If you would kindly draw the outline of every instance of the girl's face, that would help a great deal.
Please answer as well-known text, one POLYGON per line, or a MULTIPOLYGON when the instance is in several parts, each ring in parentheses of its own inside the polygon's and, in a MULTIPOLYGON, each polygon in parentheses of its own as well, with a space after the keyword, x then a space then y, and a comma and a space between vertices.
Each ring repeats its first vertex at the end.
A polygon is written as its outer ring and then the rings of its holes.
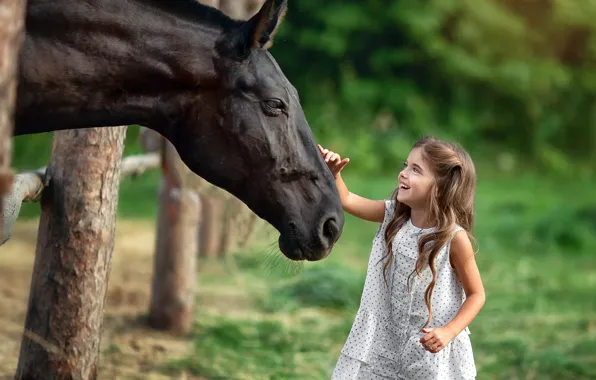
POLYGON ((422 148, 414 148, 410 153, 398 177, 398 191, 397 200, 413 209, 428 208, 429 196, 434 180, 434 176, 425 160, 423 159, 422 148))

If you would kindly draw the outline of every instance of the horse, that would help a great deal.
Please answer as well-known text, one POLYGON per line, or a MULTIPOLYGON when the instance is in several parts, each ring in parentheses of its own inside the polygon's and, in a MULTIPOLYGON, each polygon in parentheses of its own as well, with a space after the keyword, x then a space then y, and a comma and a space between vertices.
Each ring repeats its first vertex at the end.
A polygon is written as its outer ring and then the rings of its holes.
POLYGON ((18 60, 18 79, 13 135, 17 136, 62 130, 130 125, 142 125, 155 131, 171 142, 188 168, 210 183, 234 195, 279 232, 278 246, 283 255, 292 260, 316 261, 327 257, 343 230, 344 216, 334 178, 321 157, 300 102, 298 92, 286 77, 269 50, 287 9, 287 0, 276 6, 275 0, 267 0, 249 21, 231 19, 216 9, 191 0, 29 0, 27 4, 23 38, 18 60))

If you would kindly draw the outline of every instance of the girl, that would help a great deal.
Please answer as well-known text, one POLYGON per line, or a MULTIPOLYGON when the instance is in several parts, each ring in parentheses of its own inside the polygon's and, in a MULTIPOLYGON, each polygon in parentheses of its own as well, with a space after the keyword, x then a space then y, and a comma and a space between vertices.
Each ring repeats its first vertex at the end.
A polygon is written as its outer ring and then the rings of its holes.
POLYGON ((319 146, 319 150, 335 177, 344 210, 358 218, 381 223, 374 240, 359 310, 335 368, 331 379, 343 380, 360 379, 437 379, 446 380, 475 379, 476 373, 468 326, 484 305, 485 295, 470 239, 474 216, 474 201, 476 181, 474 165, 469 155, 456 144, 427 136, 414 145, 398 177, 398 186, 389 200, 370 200, 349 192, 339 173, 350 160, 319 146))

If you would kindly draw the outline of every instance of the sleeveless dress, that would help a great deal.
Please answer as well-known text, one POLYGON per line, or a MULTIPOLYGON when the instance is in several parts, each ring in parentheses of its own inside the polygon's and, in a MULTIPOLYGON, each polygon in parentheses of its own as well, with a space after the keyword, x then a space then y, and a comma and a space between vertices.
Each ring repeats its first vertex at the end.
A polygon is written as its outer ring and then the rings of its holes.
MULTIPOLYGON (((389 379, 412 380, 421 379, 462 380, 475 379, 476 371, 468 326, 444 348, 436 354, 426 351, 419 341, 426 333, 421 332, 429 314, 424 299, 425 289, 433 278, 428 265, 422 273, 422 280, 415 274, 410 277, 410 294, 408 294, 408 277, 414 269, 418 253, 418 238, 434 229, 419 229, 409 219, 395 236, 393 243, 393 262, 387 273, 387 286, 383 277, 384 256, 386 251, 384 232, 394 213, 395 202, 388 199, 385 203, 385 217, 374 238, 361 302, 348 338, 343 347, 332 376, 332 380, 374 380, 389 379)), ((449 256, 450 240, 436 257, 437 279, 432 298, 433 319, 428 327, 443 327, 455 316, 465 299, 463 288, 450 264, 449 256)), ((452 234, 463 229, 458 225, 452 234)))

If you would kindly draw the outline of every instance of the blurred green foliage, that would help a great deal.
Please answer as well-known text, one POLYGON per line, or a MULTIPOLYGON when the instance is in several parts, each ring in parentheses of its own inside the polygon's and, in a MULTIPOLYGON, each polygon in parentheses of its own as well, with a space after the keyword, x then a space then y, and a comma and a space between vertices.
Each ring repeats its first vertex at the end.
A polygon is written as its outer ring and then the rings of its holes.
MULTIPOLYGON (((318 141, 352 159, 350 167, 361 172, 377 172, 398 167, 414 140, 424 134, 432 134, 461 141, 478 162, 484 160, 500 170, 511 170, 528 165, 548 172, 593 174, 596 161, 596 29, 596 2, 575 0, 434 0, 422 2, 415 0, 384 1, 378 0, 291 0, 289 11, 276 39, 272 52, 289 78, 299 91, 309 121, 318 141)), ((51 134, 16 138, 14 163, 18 169, 44 165, 49 158, 51 134)), ((129 131, 127 149, 136 149, 136 128, 129 131)))
POLYGON ((510 152, 519 159, 529 159, 546 169, 559 172, 569 170, 571 161, 596 162, 596 114, 594 103, 596 96, 596 3, 592 1, 562 0, 476 0, 472 1, 434 0, 423 2, 415 0, 386 1, 328 0, 295 0, 280 31, 274 53, 287 75, 300 91, 309 119, 319 138, 332 144, 335 149, 359 158, 353 164, 367 170, 395 164, 395 159, 403 157, 404 136, 408 146, 415 137, 428 133, 457 139, 479 155, 490 155, 500 151, 510 152), (486 151, 491 146, 495 152, 486 151))

